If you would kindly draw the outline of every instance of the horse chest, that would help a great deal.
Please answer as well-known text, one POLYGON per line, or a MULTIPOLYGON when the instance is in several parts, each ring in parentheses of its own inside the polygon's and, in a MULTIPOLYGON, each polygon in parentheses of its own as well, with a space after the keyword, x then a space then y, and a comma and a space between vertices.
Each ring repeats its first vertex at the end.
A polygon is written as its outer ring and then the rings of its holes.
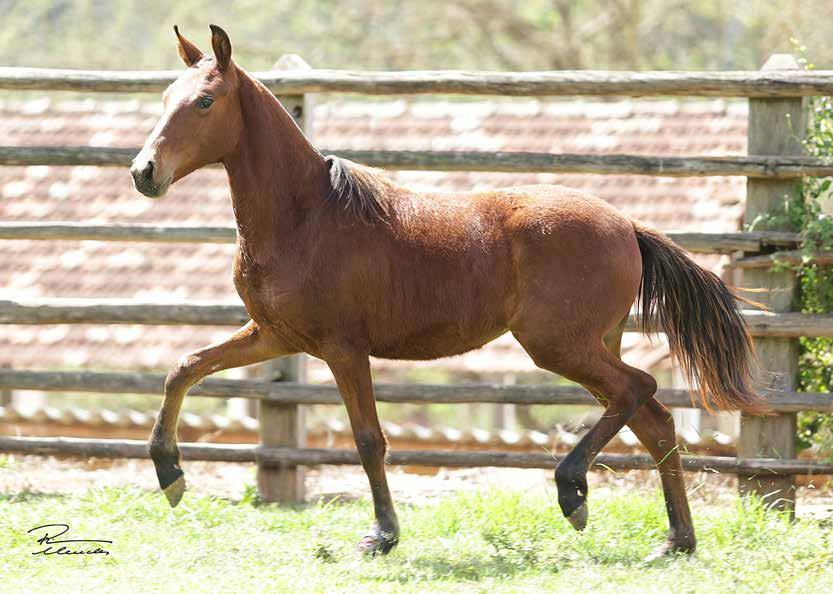
POLYGON ((246 258, 243 254, 238 253, 234 268, 234 285, 253 320, 262 325, 274 325, 300 317, 299 311, 305 298, 298 286, 297 277, 273 266, 263 266, 246 258))

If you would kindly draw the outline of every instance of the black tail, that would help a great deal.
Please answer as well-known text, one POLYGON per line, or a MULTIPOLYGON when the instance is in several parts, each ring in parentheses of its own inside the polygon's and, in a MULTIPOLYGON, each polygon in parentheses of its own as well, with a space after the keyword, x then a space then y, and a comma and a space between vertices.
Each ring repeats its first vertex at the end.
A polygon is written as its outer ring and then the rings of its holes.
POLYGON ((643 330, 649 332, 664 330, 667 334, 672 354, 680 364, 691 385, 698 385, 698 396, 705 407, 761 413, 767 410, 766 403, 752 388, 753 363, 755 358, 752 342, 746 323, 737 307, 735 295, 718 276, 696 264, 685 252, 664 235, 634 223, 642 260, 643 275, 638 300, 643 330))

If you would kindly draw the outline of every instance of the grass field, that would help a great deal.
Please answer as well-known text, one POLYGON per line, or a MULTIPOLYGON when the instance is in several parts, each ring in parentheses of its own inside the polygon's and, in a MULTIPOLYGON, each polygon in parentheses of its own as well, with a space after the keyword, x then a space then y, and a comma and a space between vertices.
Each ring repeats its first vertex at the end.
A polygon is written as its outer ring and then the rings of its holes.
POLYGON ((828 591, 833 581, 833 531, 829 522, 803 520, 793 523, 753 501, 723 509, 701 506, 695 509, 700 551, 692 558, 678 557, 645 566, 640 560, 662 539, 666 521, 660 495, 626 495, 618 498, 590 499, 591 521, 587 531, 577 535, 560 515, 555 501, 543 496, 497 492, 459 494, 421 505, 399 507, 403 533, 400 547, 386 558, 364 559, 355 551, 355 543, 370 523, 369 503, 330 501, 294 508, 258 504, 251 488, 240 502, 189 494, 178 508, 170 511, 160 495, 135 489, 94 489, 79 497, 28 494, 0 494, 0 592, 9 593, 36 591, 73 592, 429 592, 787 592, 828 591), (72 531, 63 537, 112 540, 108 555, 47 557, 30 554, 42 548, 27 530, 48 523, 69 523, 72 531))

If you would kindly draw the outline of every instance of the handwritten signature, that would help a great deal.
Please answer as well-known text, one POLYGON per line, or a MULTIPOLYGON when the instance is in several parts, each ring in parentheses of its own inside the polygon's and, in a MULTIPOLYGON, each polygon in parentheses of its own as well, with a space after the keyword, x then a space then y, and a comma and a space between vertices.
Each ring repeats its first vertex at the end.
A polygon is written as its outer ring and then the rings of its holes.
POLYGON ((47 545, 43 549, 33 552, 32 555, 86 555, 97 554, 110 555, 109 551, 101 548, 98 544, 94 546, 93 543, 103 543, 112 544, 112 540, 94 539, 68 539, 56 540, 57 538, 65 535, 70 529, 69 525, 61 523, 41 525, 26 531, 37 535, 38 531, 43 531, 43 535, 35 541, 40 545, 47 545), (88 543, 84 545, 66 546, 66 543, 88 543))

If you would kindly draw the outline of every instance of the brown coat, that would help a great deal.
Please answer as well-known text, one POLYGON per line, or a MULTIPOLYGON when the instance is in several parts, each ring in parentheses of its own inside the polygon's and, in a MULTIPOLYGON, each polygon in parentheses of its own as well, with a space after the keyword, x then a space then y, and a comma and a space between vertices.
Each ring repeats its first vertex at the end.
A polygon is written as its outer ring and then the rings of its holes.
POLYGON ((582 384, 606 406, 606 412, 555 470, 561 509, 575 527, 582 529, 587 520, 585 472, 599 451, 627 422, 657 461, 665 489, 672 535, 659 552, 694 549, 694 537, 670 415, 653 397, 657 384, 649 374, 624 364, 618 356, 624 323, 635 300, 639 297, 646 329, 660 324, 669 336, 670 347, 699 389, 700 398, 726 408, 757 409, 761 400, 750 388, 751 342, 730 290, 715 275, 700 268, 665 237, 632 221, 601 200, 559 186, 528 186, 461 194, 417 193, 394 184, 381 173, 334 157, 324 158, 309 142, 272 94, 231 60, 231 44, 225 32, 212 25, 213 58, 179 35, 179 52, 189 68, 164 94, 165 112, 134 162, 132 172, 137 189, 150 197, 161 197, 172 183, 208 163, 221 162, 227 169, 239 237, 233 279, 252 321, 226 341, 187 355, 167 379, 164 402, 149 442, 160 483, 173 506, 185 490, 176 441, 176 422, 187 388, 209 373, 299 352, 322 358, 330 366, 347 408, 358 449, 372 488, 377 522, 360 546, 369 553, 386 552, 398 542, 398 526, 384 472, 385 443, 376 414, 368 356, 408 359, 431 359, 466 352, 510 330, 537 365, 582 384))

